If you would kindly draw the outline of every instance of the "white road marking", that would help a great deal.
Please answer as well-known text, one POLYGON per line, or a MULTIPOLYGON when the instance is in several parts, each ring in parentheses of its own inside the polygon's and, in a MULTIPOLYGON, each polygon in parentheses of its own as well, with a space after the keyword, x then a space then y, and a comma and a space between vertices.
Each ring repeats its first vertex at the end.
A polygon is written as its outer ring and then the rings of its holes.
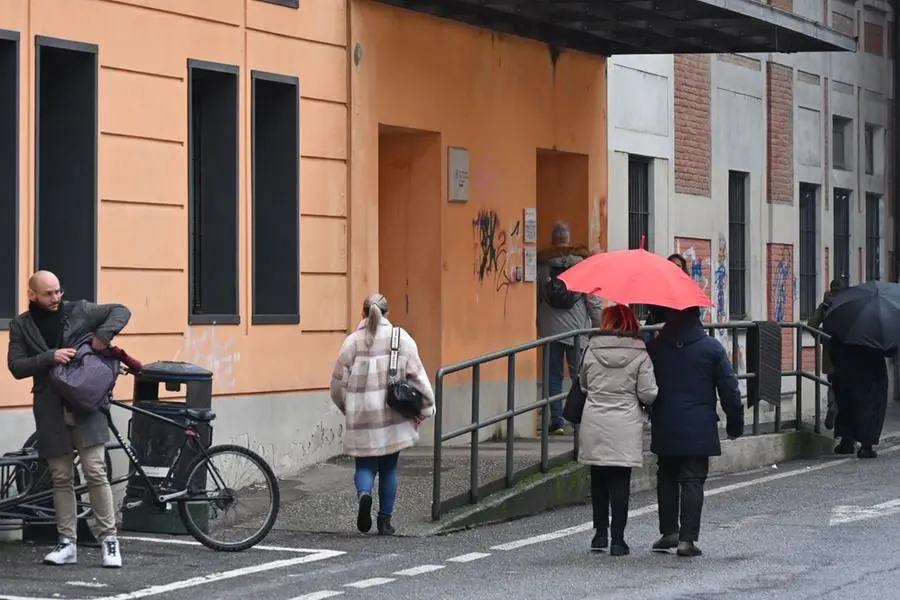
POLYGON ((436 571, 445 568, 445 565, 422 565, 419 566, 399 571, 393 573, 393 575, 406 576, 415 576, 436 571))
MULTIPOLYGON (((730 492, 749 487, 821 470, 832 468, 856 460, 855 458, 844 458, 804 467, 734 483, 706 490, 704 495, 708 497, 730 492)), ((583 524, 544 534, 518 540, 490 547, 491 550, 507 551, 550 541, 593 530, 593 522, 588 522, 583 524)), ((631 518, 657 511, 657 505, 653 504, 629 511, 628 517, 631 518)), ((889 447, 879 453, 883 455, 900 450, 900 445, 889 447)))
POLYGON ((226 580, 238 578, 265 572, 328 559, 345 554, 345 552, 328 550, 323 550, 300 557, 280 560, 191 578, 166 584, 152 586, 132 592, 98 598, 93 600, 135 600, 170 593, 176 591, 226 580))
POLYGON ((447 559, 448 562, 465 563, 484 558, 492 556, 488 553, 473 552, 473 553, 464 554, 447 559))
MULTIPOLYGON (((136 536, 125 536, 119 535, 118 540, 133 541, 179 545, 201 546, 200 542, 192 540, 188 540, 172 538, 136 536)), ((257 545, 251 548, 255 550, 311 554, 321 551, 318 549, 310 549, 279 546, 257 545)))
POLYGON ((394 578, 378 577, 363 580, 347 584, 343 587, 349 587, 359 589, 363 589, 382 585, 396 581, 394 578))
POLYGON ((101 588, 108 587, 107 584, 97 582, 75 581, 69 581, 64 584, 66 585, 78 587, 97 588, 101 588))
POLYGON ((293 600, 323 600, 345 594, 341 591, 321 590, 323 591, 319 591, 306 594, 290 599, 293 600))
POLYGON ((832 510, 832 514, 829 522, 829 526, 844 524, 877 518, 894 514, 900 513, 900 499, 895 499, 868 507, 860 506, 835 506, 832 510))

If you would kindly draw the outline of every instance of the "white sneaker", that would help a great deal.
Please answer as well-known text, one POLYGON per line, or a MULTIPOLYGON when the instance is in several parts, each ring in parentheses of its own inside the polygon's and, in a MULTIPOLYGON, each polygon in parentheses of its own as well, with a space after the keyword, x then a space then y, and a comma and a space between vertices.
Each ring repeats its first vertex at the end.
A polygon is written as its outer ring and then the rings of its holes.
POLYGON ((110 536, 101 541, 102 561, 102 566, 105 568, 118 568, 122 567, 122 559, 120 551, 120 546, 117 538, 110 536))
POLYGON ((67 538, 60 538, 58 543, 43 559, 44 564, 60 566, 77 563, 77 547, 75 543, 67 538))

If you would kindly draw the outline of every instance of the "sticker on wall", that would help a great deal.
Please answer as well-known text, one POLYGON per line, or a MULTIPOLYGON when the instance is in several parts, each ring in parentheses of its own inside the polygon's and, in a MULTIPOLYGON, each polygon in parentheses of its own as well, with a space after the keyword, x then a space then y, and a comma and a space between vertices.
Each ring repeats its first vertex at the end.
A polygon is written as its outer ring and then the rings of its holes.
POLYGON ((467 202, 469 199, 469 154, 467 149, 463 148, 450 146, 448 149, 448 200, 451 202, 467 202))
POLYGON ((537 249, 533 247, 524 248, 524 271, 523 280, 526 282, 535 282, 537 278, 537 249))
POLYGON ((524 208, 524 226, 523 239, 524 243, 533 244, 537 242, 537 219, 536 208, 524 208))

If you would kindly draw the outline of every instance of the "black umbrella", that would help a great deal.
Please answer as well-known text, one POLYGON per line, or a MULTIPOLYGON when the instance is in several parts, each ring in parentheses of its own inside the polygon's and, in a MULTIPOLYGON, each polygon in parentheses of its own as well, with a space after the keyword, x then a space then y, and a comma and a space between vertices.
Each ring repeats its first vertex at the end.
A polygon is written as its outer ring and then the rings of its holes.
POLYGON ((873 348, 887 352, 900 346, 900 284, 877 281, 872 281, 839 291, 826 314, 823 324, 823 331, 844 343, 873 348))

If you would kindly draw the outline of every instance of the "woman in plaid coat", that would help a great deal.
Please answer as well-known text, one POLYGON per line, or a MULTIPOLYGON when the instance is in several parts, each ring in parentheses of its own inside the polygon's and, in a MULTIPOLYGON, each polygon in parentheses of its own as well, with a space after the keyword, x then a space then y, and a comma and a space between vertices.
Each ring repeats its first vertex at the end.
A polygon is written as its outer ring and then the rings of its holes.
POLYGON ((397 369, 397 378, 406 380, 422 394, 423 406, 421 415, 414 419, 407 418, 387 405, 388 376, 393 326, 388 319, 389 308, 387 300, 382 294, 371 294, 364 300, 363 319, 343 343, 332 376, 330 390, 332 400, 345 416, 346 422, 344 441, 346 454, 355 458, 356 465, 355 482, 359 506, 356 527, 364 534, 371 529, 372 495, 376 474, 379 480, 379 508, 377 518, 377 530, 380 535, 392 535, 395 531, 391 521, 398 486, 397 467, 400 451, 413 446, 418 440, 418 427, 422 420, 434 414, 434 392, 413 338, 401 327, 397 369))

